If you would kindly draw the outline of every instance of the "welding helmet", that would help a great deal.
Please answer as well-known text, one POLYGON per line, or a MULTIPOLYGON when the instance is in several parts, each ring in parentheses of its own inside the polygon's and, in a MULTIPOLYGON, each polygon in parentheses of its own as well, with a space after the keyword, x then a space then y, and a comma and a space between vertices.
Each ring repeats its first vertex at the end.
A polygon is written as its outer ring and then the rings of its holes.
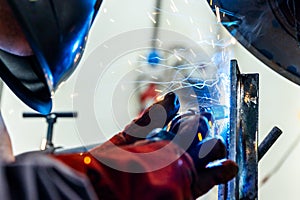
POLYGON ((299 46, 300 42, 300 1, 294 0, 257 0, 253 1, 245 0, 215 0, 211 1, 208 1, 211 7, 220 18, 222 23, 237 40, 255 56, 268 66, 281 75, 287 78, 295 83, 300 85, 300 50, 299 46))
POLYGON ((0 50, 0 75, 2 79, 11 90, 26 104, 33 109, 43 114, 49 113, 52 108, 52 101, 51 96, 61 82, 70 76, 80 60, 87 40, 87 36, 92 23, 101 4, 101 0, 11 0, 7 0, 24 33, 34 53, 33 56, 22 57, 5 52, 0 50))

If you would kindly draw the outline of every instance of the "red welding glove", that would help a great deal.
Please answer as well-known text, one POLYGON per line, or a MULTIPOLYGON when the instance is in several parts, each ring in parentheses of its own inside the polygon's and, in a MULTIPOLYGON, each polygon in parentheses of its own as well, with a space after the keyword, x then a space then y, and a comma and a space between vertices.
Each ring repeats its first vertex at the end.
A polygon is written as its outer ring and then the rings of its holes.
POLYGON ((222 139, 220 138, 212 137, 212 130, 214 121, 213 116, 209 113, 204 112, 199 114, 192 111, 190 111, 177 116, 169 125, 168 131, 176 134, 172 140, 172 141, 182 147, 192 159, 196 170, 195 182, 192 186, 191 190, 194 198, 201 196, 208 191, 215 185, 225 183, 231 179, 237 174, 238 168, 236 164, 232 161, 225 159, 226 155, 226 149, 222 139))
MULTIPOLYGON (((145 138, 151 130, 165 126, 176 114, 179 108, 179 103, 177 97, 171 93, 166 96, 164 100, 152 106, 125 128, 124 131, 114 136, 111 140, 87 153, 82 154, 62 155, 57 155, 56 158, 88 176, 97 194, 100 199, 190 199, 194 199, 205 193, 215 185, 226 182, 233 178, 237 172, 237 166, 233 161, 226 160, 214 166, 206 167, 209 162, 225 157, 225 147, 221 140, 217 139, 210 139, 195 143, 191 140, 193 148, 188 148, 186 153, 185 146, 180 146, 183 144, 167 140, 160 140, 154 137, 145 140, 145 138)), ((185 120, 182 124, 185 128, 176 130, 178 135, 183 136, 187 130, 189 120, 185 120)), ((203 116, 197 115, 192 121, 198 120, 203 127, 202 121, 208 122, 209 120, 203 116)), ((206 135, 203 130, 209 131, 209 124, 205 123, 201 134, 206 135)))
POLYGON ((136 141, 146 139, 147 135, 153 130, 157 128, 162 128, 166 126, 176 115, 180 107, 180 104, 177 95, 171 92, 164 97, 164 99, 154 104, 149 107, 128 125, 127 125, 123 131, 113 136, 110 140, 98 147, 104 150, 113 146, 119 146, 132 144, 136 141))

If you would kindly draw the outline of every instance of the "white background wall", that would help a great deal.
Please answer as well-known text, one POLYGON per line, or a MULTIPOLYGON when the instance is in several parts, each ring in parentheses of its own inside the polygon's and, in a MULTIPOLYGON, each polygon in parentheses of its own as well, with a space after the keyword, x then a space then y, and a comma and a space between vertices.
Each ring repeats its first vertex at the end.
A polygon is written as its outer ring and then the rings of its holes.
MULTIPOLYGON (((298 86, 279 76, 260 62, 237 43, 231 45, 230 58, 237 58, 242 73, 259 73, 260 77, 259 120, 259 136, 260 142, 271 129, 275 125, 282 129, 284 133, 279 140, 259 164, 259 181, 272 171, 284 155, 287 159, 278 170, 265 185, 259 187, 259 199, 297 199, 300 175, 300 156, 299 158, 300 148, 297 143, 295 150, 285 154, 293 142, 297 141, 300 134, 300 102, 300 90, 298 86)), ((125 1, 110 0, 104 2, 101 10, 93 26, 85 54, 82 61, 77 70, 66 83, 58 90, 53 98, 54 104, 54 111, 78 111, 80 116, 80 110, 74 110, 73 99, 81 95, 80 91, 73 92, 80 69, 84 66, 84 61, 96 47, 116 35, 139 28, 144 28, 153 26, 149 16, 154 9, 154 1, 129 0, 125 1)), ((208 38, 216 39, 216 34, 220 33, 213 14, 204 0, 165 0, 163 9, 164 15, 162 25, 166 28, 183 34, 196 41, 202 41, 208 38), (173 13, 174 5, 178 10, 173 13)), ((38 149, 42 138, 45 136, 47 127, 44 119, 22 119, 22 112, 32 111, 16 98, 9 89, 5 88, 3 93, 1 109, 13 140, 13 145, 15 154, 38 149)), ((70 119, 59 119, 55 127, 54 143, 58 146, 62 146, 66 148, 84 145, 91 143, 102 142, 96 135, 91 136, 91 141, 83 141, 76 125, 76 120, 70 119)), ((105 131, 110 134, 116 133, 126 122, 119 124, 112 123, 105 131)), ((127 110, 127 113, 119 113, 126 115, 128 119, 134 116, 133 112, 127 110)), ((221 29, 222 37, 231 42, 230 37, 221 29)), ((210 199, 215 199, 213 193, 203 198, 210 199)), ((95 131, 86 126, 86 134, 95 131)), ((94 114, 102 116, 104 113, 99 110, 94 114)), ((105 97, 110 91, 102 91, 105 97)), ((213 52, 208 48, 208 54, 213 52)))

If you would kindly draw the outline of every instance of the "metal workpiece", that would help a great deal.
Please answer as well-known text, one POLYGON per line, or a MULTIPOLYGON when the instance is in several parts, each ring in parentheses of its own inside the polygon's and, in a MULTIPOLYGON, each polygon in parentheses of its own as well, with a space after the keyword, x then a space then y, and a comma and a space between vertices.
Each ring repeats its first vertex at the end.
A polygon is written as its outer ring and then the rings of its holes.
POLYGON ((258 163, 263 157, 276 141, 281 135, 283 131, 276 126, 272 128, 272 129, 269 133, 260 144, 258 148, 258 163))
POLYGON ((237 178, 238 185, 239 191, 238 195, 239 199, 257 199, 258 181, 258 151, 257 153, 258 145, 258 91, 259 85, 258 74, 239 74, 238 77, 237 110, 238 108, 237 117, 237 126, 236 130, 237 142, 237 157, 236 161, 239 166, 239 172, 237 178))
MULTIPOLYGON (((229 126, 227 134, 225 139, 226 143, 228 158, 236 162, 236 155, 237 144, 236 140, 237 114, 237 81, 237 74, 239 74, 238 66, 237 65, 237 61, 233 60, 232 60, 230 64, 230 105, 229 122, 229 126)), ((236 178, 233 179, 226 184, 222 185, 219 186, 219 190, 218 199, 221 200, 235 200, 237 196, 236 194, 237 184, 236 178)))
POLYGON ((258 158, 257 154, 258 144, 258 110, 259 74, 242 74, 239 72, 238 65, 236 60, 232 60, 231 62, 230 71, 231 92, 230 101, 231 104, 230 109, 230 119, 228 132, 226 137, 226 141, 228 156, 228 158, 236 162, 239 167, 239 172, 235 179, 232 180, 226 184, 219 187, 219 200, 248 200, 257 199, 258 181, 258 158))

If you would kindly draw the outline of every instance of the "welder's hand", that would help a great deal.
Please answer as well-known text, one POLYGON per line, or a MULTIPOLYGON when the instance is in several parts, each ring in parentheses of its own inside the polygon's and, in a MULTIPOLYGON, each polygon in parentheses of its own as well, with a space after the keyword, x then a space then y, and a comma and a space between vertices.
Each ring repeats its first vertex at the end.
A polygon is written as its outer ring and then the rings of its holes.
POLYGON ((192 186, 192 191, 195 198, 200 196, 204 194, 210 190, 213 186, 226 183, 232 179, 236 176, 238 171, 238 167, 236 163, 230 160, 226 159, 226 150, 224 145, 221 139, 211 138, 213 139, 208 139, 201 142, 195 149, 188 152, 193 159, 197 174, 194 178, 195 178, 195 182, 192 186))
POLYGON ((214 120, 212 114, 211 114, 207 112, 197 113, 191 110, 176 116, 171 122, 167 131, 173 133, 174 137, 172 141, 176 143, 183 148, 188 151, 194 149, 194 147, 198 145, 202 140, 208 137, 211 137, 214 120))
MULTIPOLYGON (((226 149, 221 139, 212 138, 210 133, 213 122, 213 118, 211 114, 207 113, 182 115, 176 115, 179 108, 179 103, 175 93, 168 93, 163 100, 155 104, 150 107, 130 124, 120 133, 111 138, 108 142, 89 151, 94 164, 84 167, 73 163, 74 159, 61 158, 64 162, 69 161, 68 165, 78 168, 77 170, 88 174, 85 167, 95 167, 93 175, 91 179, 96 191, 103 192, 102 187, 109 191, 108 195, 112 198, 111 194, 117 195, 115 199, 189 199, 196 198, 204 194, 214 186, 229 181, 237 174, 238 168, 236 164, 229 160, 223 160, 213 166, 211 162, 225 158, 226 154, 226 149), (165 127, 172 119, 172 123, 168 131, 161 129, 163 134, 149 136, 149 132, 159 128, 165 127), (142 171, 145 173, 131 173, 132 170, 142 171), (154 154, 150 159, 143 155, 154 154), (96 179, 94 178, 98 173, 101 178, 96 179), (171 133, 166 138, 164 133, 171 133), (97 161, 105 161, 106 164, 97 161)), ((76 156, 77 163, 82 163, 85 156, 76 156)))
POLYGON ((162 128, 168 124, 176 115, 180 107, 180 104, 177 95, 171 92, 164 96, 164 99, 155 103, 149 107, 128 125, 127 125, 123 131, 119 133, 114 136, 108 141, 101 145, 101 149, 104 150, 112 147, 116 145, 117 146, 132 144, 137 141, 145 139, 148 134, 154 129, 158 128, 162 128))
POLYGON ((191 157, 195 166, 197 174, 194 178, 196 180, 192 187, 192 191, 195 198, 200 196, 210 190, 213 186, 227 182, 233 178, 237 174, 238 170, 237 164, 235 162, 226 159, 226 148, 221 138, 213 138, 211 131, 214 122, 213 117, 210 113, 192 114, 194 113, 185 113, 175 118, 171 123, 169 131, 176 135, 172 141, 173 141, 183 148, 191 157))
POLYGON ((70 159, 68 155, 59 158, 64 162, 78 170, 89 176, 96 191, 102 199, 124 199, 122 200, 141 199, 149 200, 156 199, 169 199, 176 200, 195 199, 209 191, 213 186, 224 183, 232 179, 237 173, 238 169, 236 164, 229 160, 223 160, 217 164, 213 165, 207 165, 212 161, 224 158, 225 154, 225 148, 221 140, 215 139, 203 140, 202 144, 197 146, 200 154, 192 159, 189 153, 184 152, 184 150, 174 143, 166 140, 150 141, 152 140, 142 140, 129 145, 115 146, 104 151, 98 148, 90 152, 92 154, 75 155, 70 159), (82 165, 87 157, 92 159, 90 164, 82 165), (125 151, 119 151, 120 148, 125 151), (104 161, 104 165, 101 161, 104 161))

